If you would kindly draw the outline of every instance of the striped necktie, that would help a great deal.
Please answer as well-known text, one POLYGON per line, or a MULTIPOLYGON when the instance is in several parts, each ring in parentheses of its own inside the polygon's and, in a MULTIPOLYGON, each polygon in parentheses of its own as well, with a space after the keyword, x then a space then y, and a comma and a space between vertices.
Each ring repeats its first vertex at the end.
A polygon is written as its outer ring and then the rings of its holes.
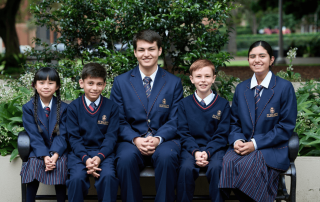
POLYGON ((49 118, 50 110, 50 108, 48 107, 44 107, 44 111, 47 118, 49 118))
POLYGON ((260 98, 260 93, 263 87, 264 86, 259 85, 255 87, 256 92, 255 97, 255 119, 256 121, 258 116, 257 114, 259 102, 261 97, 260 98))
POLYGON ((200 102, 203 107, 206 107, 206 104, 204 100, 202 98, 201 102, 200 102))
POLYGON ((89 109, 93 112, 96 108, 96 106, 94 102, 91 102, 89 106, 89 109))
POLYGON ((146 94, 148 101, 151 94, 151 87, 150 82, 153 80, 149 77, 145 77, 143 80, 144 84, 144 86, 146 93, 146 94))

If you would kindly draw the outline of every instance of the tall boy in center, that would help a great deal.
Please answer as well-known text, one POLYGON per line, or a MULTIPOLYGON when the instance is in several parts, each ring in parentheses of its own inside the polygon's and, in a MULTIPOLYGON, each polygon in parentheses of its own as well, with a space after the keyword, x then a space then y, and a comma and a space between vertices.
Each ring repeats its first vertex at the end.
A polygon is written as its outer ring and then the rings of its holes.
POLYGON ((177 189, 177 202, 191 202, 193 197, 195 186, 195 181, 199 175, 200 168, 205 167, 208 181, 210 183, 209 188, 210 197, 212 202, 223 202, 218 186, 220 173, 222 166, 222 160, 225 153, 229 133, 230 121, 230 109, 229 102, 210 89, 216 78, 215 71, 215 67, 211 61, 204 59, 199 59, 192 64, 190 68, 190 79, 196 88, 196 93, 185 98, 179 103, 178 114, 178 132, 181 138, 181 143, 182 147, 178 182, 177 189))
POLYGON ((177 113, 178 103, 183 97, 181 80, 158 66, 158 58, 162 52, 160 35, 153 31, 149 30, 145 30, 136 34, 133 40, 134 54, 139 63, 134 69, 123 74, 115 78, 111 94, 111 100, 115 102, 119 105, 120 117, 120 125, 119 142, 116 147, 116 163, 117 175, 120 181, 122 202, 142 202, 142 194, 140 184, 140 172, 149 162, 155 169, 155 178, 157 195, 155 201, 158 202, 173 202, 175 199, 175 189, 179 164, 180 144, 177 135, 177 113))

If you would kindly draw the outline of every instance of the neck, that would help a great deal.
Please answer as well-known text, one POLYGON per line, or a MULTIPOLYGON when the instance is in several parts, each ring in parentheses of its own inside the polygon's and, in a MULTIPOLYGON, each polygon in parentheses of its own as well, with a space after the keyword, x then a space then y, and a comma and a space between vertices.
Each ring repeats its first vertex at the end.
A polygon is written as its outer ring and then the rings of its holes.
POLYGON ((255 74, 257 81, 258 85, 260 85, 268 73, 269 72, 263 73, 265 72, 259 74, 255 73, 255 74))
POLYGON ((148 68, 142 67, 139 65, 139 68, 142 73, 146 76, 150 76, 157 70, 158 66, 156 65, 153 67, 148 68))
POLYGON ((45 106, 49 106, 50 102, 52 98, 52 96, 48 98, 44 98, 40 96, 41 101, 42 101, 45 106))
POLYGON ((209 95, 210 95, 211 91, 211 90, 207 92, 200 92, 197 90, 196 92, 199 97, 203 100, 204 99, 209 95))

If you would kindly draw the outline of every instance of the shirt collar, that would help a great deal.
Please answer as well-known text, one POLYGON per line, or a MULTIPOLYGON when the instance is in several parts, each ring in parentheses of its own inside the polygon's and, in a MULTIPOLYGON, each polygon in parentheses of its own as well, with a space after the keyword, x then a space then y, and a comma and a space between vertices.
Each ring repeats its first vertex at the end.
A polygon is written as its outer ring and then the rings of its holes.
MULTIPOLYGON (((264 88, 268 88, 269 85, 271 80, 272 74, 270 70, 264 79, 261 83, 260 85, 264 87, 264 88)), ((251 80, 250 89, 254 88, 254 87, 258 86, 257 80, 255 74, 254 74, 251 80)))
MULTIPOLYGON (((150 82, 154 82, 155 80, 156 75, 159 67, 157 65, 157 68, 155 72, 150 76, 149 77, 153 80, 150 82)), ((141 76, 142 80, 147 76, 140 70, 140 66, 139 69, 141 76)))
POLYGON ((43 110, 44 108, 45 107, 49 107, 51 111, 52 105, 52 103, 53 97, 52 97, 48 106, 45 106, 40 97, 40 101, 41 103, 43 110))
MULTIPOLYGON (((100 102, 100 98, 101 100, 100 95, 95 102, 94 100, 95 105, 98 106, 100 102)), ((91 103, 91 102, 85 95, 85 100, 88 107, 91 103)))
MULTIPOLYGON (((215 95, 212 90, 211 92, 207 97, 203 99, 206 104, 207 105, 212 102, 213 98, 214 100, 215 95)), ((201 102, 202 99, 197 95, 197 91, 194 92, 196 93, 194 93, 198 101, 201 102)))

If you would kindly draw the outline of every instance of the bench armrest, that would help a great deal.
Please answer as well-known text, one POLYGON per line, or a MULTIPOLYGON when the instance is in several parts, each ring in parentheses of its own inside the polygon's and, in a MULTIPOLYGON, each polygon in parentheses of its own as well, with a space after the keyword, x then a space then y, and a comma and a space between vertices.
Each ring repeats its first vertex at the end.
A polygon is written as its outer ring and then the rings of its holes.
POLYGON ((19 132, 17 142, 18 146, 18 150, 20 157, 21 158, 23 162, 27 162, 30 152, 30 138, 26 131, 22 131, 24 132, 19 132))
POLYGON ((289 148, 289 156, 290 162, 294 162, 298 154, 299 148, 299 138, 297 133, 295 132, 294 131, 290 139, 289 140, 288 146, 289 148))

